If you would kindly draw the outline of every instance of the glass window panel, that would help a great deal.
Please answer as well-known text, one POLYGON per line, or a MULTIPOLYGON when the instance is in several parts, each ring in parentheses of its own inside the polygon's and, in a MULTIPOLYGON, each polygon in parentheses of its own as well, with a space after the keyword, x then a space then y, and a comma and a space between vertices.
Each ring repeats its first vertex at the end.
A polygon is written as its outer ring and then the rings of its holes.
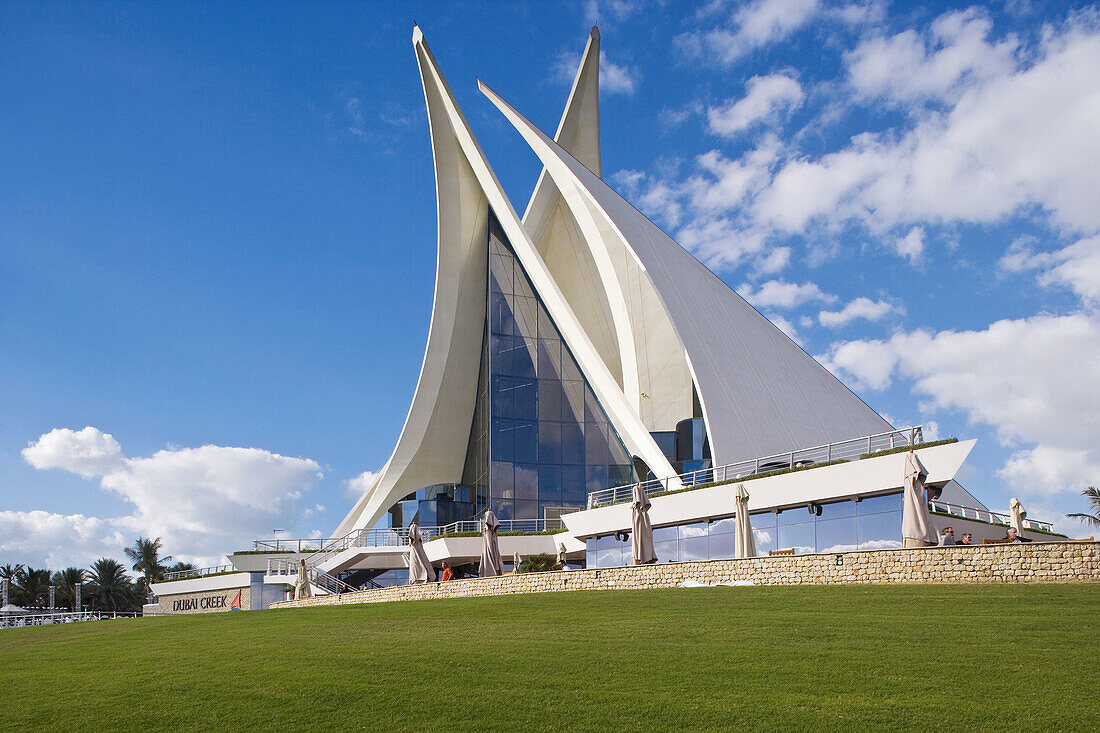
POLYGON ((535 377, 534 352, 534 342, 532 341, 530 345, 517 337, 513 357, 512 371, 514 375, 533 379, 535 377))
POLYGON ((809 522, 801 524, 779 525, 778 530, 778 549, 794 549, 797 555, 816 552, 816 540, 815 523, 809 522))
POLYGON ((538 380, 538 416, 540 420, 556 422, 560 421, 561 417, 562 401, 564 396, 561 384, 555 380, 542 379, 538 380))
POLYGON ((704 537, 708 535, 707 523, 703 522, 680 525, 678 533, 680 539, 704 537))
POLYGON ((569 421, 579 423, 583 423, 583 410, 585 386, 583 382, 577 381, 564 381, 562 384, 564 392, 565 398, 563 405, 563 421, 569 421))
POLYGON ((597 567, 616 567, 622 565, 622 556, 621 549, 617 546, 597 551, 597 567))
POLYGON ((596 491, 607 488, 608 478, 607 465, 591 466, 586 467, 586 487, 589 492, 596 491))
POLYGON ((537 462, 538 435, 536 422, 516 420, 514 434, 514 460, 519 462, 532 463, 537 462))
POLYGON ((531 464, 523 464, 517 463, 515 466, 515 471, 514 475, 515 479, 515 496, 517 500, 527 500, 536 501, 538 498, 538 466, 531 464))
POLYGON ((658 542, 675 541, 677 538, 677 526, 668 526, 653 529, 654 542, 658 542))
MULTIPOLYGON (((735 534, 731 533, 724 533, 710 536, 709 553, 710 559, 730 559, 735 557, 735 534)), ((760 552, 759 547, 756 552, 760 552)))
POLYGON ((552 379, 556 381, 561 380, 561 341, 557 339, 542 338, 538 339, 538 377, 545 379, 552 379))
POLYGON ((608 464, 610 459, 607 441, 607 423, 587 423, 584 428, 585 446, 585 461, 589 464, 608 464))
POLYGON ((856 550, 858 546, 857 535, 857 519, 853 516, 836 519, 825 519, 819 518, 816 524, 816 537, 818 552, 840 552, 856 550))
POLYGON ((491 449, 493 461, 509 461, 514 460, 514 420, 507 418, 493 418, 493 428, 491 449))
POLYGON ((533 379, 515 379, 514 384, 514 397, 513 416, 522 419, 534 420, 538 419, 537 400, 537 382, 533 379))
POLYGON ((633 483, 634 479, 632 466, 628 465, 612 464, 608 466, 608 477, 609 487, 622 486, 633 483))
POLYGON ((495 499, 512 499, 514 496, 514 477, 513 464, 509 462, 493 461, 492 464, 491 490, 495 499))
POLYGON ((539 505, 537 501, 523 501, 517 499, 515 503, 515 513, 514 518, 519 519, 535 519, 539 518, 539 505))
POLYGON ((513 312, 517 327, 517 333, 533 341, 537 334, 537 303, 533 297, 522 297, 517 294, 513 301, 513 312))
POLYGON ((627 466, 629 477, 626 482, 633 480, 632 458, 629 452, 626 450, 614 428, 609 426, 609 437, 610 457, 611 463, 627 466))
POLYGON ((509 499, 500 499, 495 504, 494 512, 499 520, 505 520, 514 518, 514 502, 509 499))
POLYGON ((901 533, 902 511, 894 512, 880 512, 866 515, 862 515, 857 518, 857 534, 859 549, 864 550, 887 549, 901 548, 903 545, 901 539, 901 533))
POLYGON ((598 567, 597 562, 597 557, 596 553, 594 549, 588 549, 586 552, 586 567, 592 568, 594 567, 598 567))
POLYGON ((863 515, 902 510, 902 493, 862 498, 857 504, 857 514, 863 515))
POLYGON ((562 467, 563 503, 575 506, 585 506, 587 499, 587 492, 585 484, 585 466, 567 465, 562 467))
POLYGON ((580 381, 584 378, 577 363, 569 351, 568 347, 563 345, 562 366, 564 380, 580 381))
POLYGON ((677 541, 674 538, 673 540, 664 542, 655 542, 654 545, 655 552, 660 562, 673 562, 678 561, 677 541))
POLYGON ((778 513, 777 518, 777 522, 779 526, 809 522, 813 522, 816 516, 810 513, 806 507, 793 507, 795 508, 786 509, 778 513))
POLYGON ((492 385, 493 401, 492 410, 493 416, 497 418, 510 418, 515 416, 515 382, 511 377, 497 376, 492 376, 492 385))
POLYGON ((734 533, 736 528, 736 519, 731 517, 732 518, 721 519, 710 522, 709 529, 709 535, 714 536, 719 534, 734 533))
POLYGON ((817 521, 836 519, 844 517, 854 517, 856 514, 856 502, 849 500, 844 501, 822 504, 822 513, 817 521))
MULTIPOLYGON (((560 463, 562 459, 561 430, 560 422, 540 422, 538 427, 539 435, 539 463, 560 463)), ((559 488, 561 479, 559 470, 558 478, 559 488)))
POLYGON ((679 558, 680 562, 693 561, 709 560, 708 538, 704 536, 697 536, 686 539, 680 539, 679 544, 679 558))
POLYGON ((584 463, 584 437, 580 426, 575 423, 569 422, 562 422, 561 427, 562 449, 562 459, 563 463, 572 464, 579 464, 584 463))
POLYGON ((549 338, 560 339, 560 335, 559 331, 554 324, 545 308, 540 304, 538 310, 538 334, 539 338, 549 338))
MULTIPOLYGON (((536 297, 527 277, 523 270, 522 264, 513 258, 515 275, 514 280, 514 292, 516 296, 531 299, 536 297)), ((534 335, 534 330, 530 335, 534 335)))
POLYGON ((772 512, 749 515, 757 552, 761 556, 767 556, 769 551, 779 549, 777 545, 777 532, 775 516, 772 512))
POLYGON ((494 282, 492 284, 499 292, 510 294, 514 292, 513 283, 513 258, 501 249, 500 253, 494 252, 490 255, 490 273, 494 282))
POLYGON ((500 292, 495 292, 490 295, 489 306, 489 319, 491 332, 495 335, 512 335, 515 329, 514 319, 506 296, 500 292))
POLYGON ((605 550, 614 547, 618 547, 619 543, 613 535, 605 535, 607 536, 598 537, 596 541, 596 546, 597 550, 605 550))

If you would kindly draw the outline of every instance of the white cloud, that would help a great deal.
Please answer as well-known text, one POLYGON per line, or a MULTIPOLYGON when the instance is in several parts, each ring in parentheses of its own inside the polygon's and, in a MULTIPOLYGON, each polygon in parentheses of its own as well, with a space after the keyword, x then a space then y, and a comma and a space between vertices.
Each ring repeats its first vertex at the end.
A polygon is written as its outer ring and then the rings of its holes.
POLYGON ((740 7, 734 14, 728 27, 721 27, 705 31, 693 31, 676 37, 676 43, 687 56, 726 65, 733 64, 751 51, 772 44, 785 38, 808 22, 819 9, 819 0, 755 0, 740 7))
POLYGON ((893 305, 885 301, 872 301, 865 297, 859 297, 848 303, 841 311, 820 311, 818 318, 819 322, 824 326, 831 328, 839 327, 847 324, 856 319, 863 319, 875 322, 896 309, 893 305))
MULTIPOLYGON (((600 61, 600 91, 607 93, 617 93, 632 95, 641 81, 641 72, 636 67, 614 63, 605 54, 601 54, 600 61)), ((554 67, 554 76, 558 82, 565 84, 572 84, 578 68, 579 58, 574 51, 565 51, 560 54, 554 67)))
POLYGON ((798 81, 786 74, 774 74, 766 76, 757 76, 748 80, 745 96, 737 100, 731 100, 724 105, 717 107, 712 107, 707 110, 707 119, 710 130, 718 135, 732 137, 758 123, 775 120, 782 112, 789 112, 802 104, 805 96, 798 81))
POLYGON ((345 482, 344 496, 352 501, 356 501, 362 497, 367 491, 371 489, 380 475, 381 471, 365 471, 355 477, 345 482))
POLYGON ((837 300, 836 296, 823 292, 816 283, 809 282, 801 284, 788 282, 783 280, 771 280, 761 285, 759 289, 755 290, 747 283, 740 286, 737 290, 744 298, 757 307, 793 308, 808 302, 818 301, 830 303, 837 300))
POLYGON ((59 469, 78 474, 86 479, 104 475, 121 467, 124 461, 119 444, 112 436, 89 426, 77 431, 66 428, 57 428, 45 434, 22 450, 21 455, 27 463, 40 470, 59 469))
POLYGON ((994 25, 986 12, 977 8, 943 14, 933 22, 929 34, 921 34, 914 30, 907 30, 891 37, 876 37, 865 40, 855 49, 845 55, 850 83, 862 97, 904 103, 927 99, 955 99, 966 88, 1013 71, 1018 44, 1014 36, 995 43, 988 41, 994 25))
POLYGON ((269 534, 271 527, 291 522, 301 515, 300 499, 322 477, 319 465, 312 460, 282 456, 261 449, 213 446, 165 449, 145 458, 124 458, 115 438, 91 426, 79 431, 55 428, 23 451, 26 462, 39 469, 59 468, 89 478, 98 478, 103 489, 115 492, 134 506, 132 515, 104 520, 88 517, 88 521, 107 522, 114 534, 160 536, 171 554, 184 559, 216 557, 220 553, 241 547, 254 537, 269 534))
POLYGON ((924 248, 924 229, 920 227, 914 227, 902 238, 895 241, 895 248, 900 256, 907 258, 911 264, 916 264, 921 259, 924 248))
POLYGON ((121 548, 131 542, 112 521, 81 515, 64 515, 42 511, 1 511, 0 516, 0 553, 10 562, 57 569, 69 566, 85 567, 92 561, 102 556, 121 557, 121 548))
POLYGON ((755 202, 757 219, 782 231, 803 231, 811 221, 832 222, 861 221, 874 231, 920 221, 996 222, 1031 204, 1045 208, 1059 226, 1090 233, 1100 230, 1100 207, 1095 206, 1093 192, 1100 189, 1100 138, 1095 133, 1095 120, 1100 118, 1100 60, 1100 36, 1085 27, 1073 27, 1063 35, 1051 35, 1044 43, 1033 66, 968 86, 947 114, 925 113, 908 133, 858 134, 845 149, 814 159, 795 158, 784 164, 755 202))
POLYGON ((1029 270, 1041 270, 1037 281, 1044 286, 1064 286, 1069 288, 1086 303, 1100 300, 1100 235, 1082 239, 1062 249, 1052 252, 1035 252, 1031 246, 1035 240, 1031 237, 1023 237, 1015 240, 997 264, 1002 270, 1010 272, 1023 272, 1029 270))
POLYGON ((1100 319, 1083 313, 1064 316, 1042 316, 994 322, 984 331, 902 332, 885 341, 860 340, 832 345, 822 362, 870 389, 885 389, 897 374, 912 380, 915 391, 927 396, 929 409, 959 409, 973 422, 993 426, 1001 443, 1019 448, 998 474, 1023 495, 1042 495, 1079 490, 1100 478, 1100 390, 1096 389, 1100 349, 1100 319))
POLYGON ((774 325, 782 331, 790 338, 801 346, 803 342, 799 336, 796 328, 793 323, 781 315, 769 313, 766 316, 774 325))

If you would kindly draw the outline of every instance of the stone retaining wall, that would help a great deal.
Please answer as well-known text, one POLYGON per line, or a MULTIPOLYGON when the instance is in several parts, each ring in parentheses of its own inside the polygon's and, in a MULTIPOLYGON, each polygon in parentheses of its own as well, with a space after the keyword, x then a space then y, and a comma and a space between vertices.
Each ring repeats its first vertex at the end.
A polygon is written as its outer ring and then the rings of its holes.
POLYGON ((1100 582, 1100 542, 1026 543, 852 552, 658 564, 645 566, 520 574, 481 579, 466 579, 412 586, 399 586, 272 604, 272 609, 337 604, 352 604, 572 590, 668 588, 680 586, 685 579, 709 584, 748 581, 758 585, 939 583, 962 584, 1076 582, 1100 582))

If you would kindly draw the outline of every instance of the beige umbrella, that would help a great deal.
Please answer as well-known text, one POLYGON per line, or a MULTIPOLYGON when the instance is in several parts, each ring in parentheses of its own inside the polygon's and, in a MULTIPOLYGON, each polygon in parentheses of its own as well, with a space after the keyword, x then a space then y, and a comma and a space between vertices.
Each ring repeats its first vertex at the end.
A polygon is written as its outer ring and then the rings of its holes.
POLYGON ((1016 529, 1017 535, 1022 537, 1024 529, 1023 522, 1027 515, 1021 503, 1017 498, 1013 497, 1010 501, 1010 511, 1011 513, 1010 526, 1016 529))
POLYGON ((738 484, 734 494, 736 514, 735 531, 735 558, 756 557, 756 550, 754 536, 752 532, 748 507, 749 494, 743 484, 738 484))
POLYGON ((653 533, 648 511, 651 504, 647 494, 640 482, 634 484, 632 508, 632 564, 636 565, 653 563, 657 561, 653 540, 653 533))
POLYGON ((517 550, 513 555, 513 572, 517 574, 520 572, 520 567, 522 560, 517 550))
POLYGON ((503 564, 499 549, 498 534, 500 523, 493 512, 487 509, 482 520, 482 535, 483 543, 478 575, 483 578, 503 575, 503 564))
POLYGON ((409 527, 408 533, 410 546, 409 555, 409 584, 427 583, 436 580, 436 574, 427 557, 423 544, 423 537, 417 523, 413 522, 409 527))
POLYGON ((556 557, 556 565, 560 566, 566 564, 566 548, 563 543, 559 543, 557 556, 556 557))
POLYGON ((295 599, 311 598, 312 594, 305 559, 300 559, 295 586, 295 599))
POLYGON ((904 481, 902 529, 903 541, 906 548, 935 546, 938 542, 938 535, 932 523, 928 508, 928 503, 924 481, 928 472, 911 449, 906 455, 904 481))

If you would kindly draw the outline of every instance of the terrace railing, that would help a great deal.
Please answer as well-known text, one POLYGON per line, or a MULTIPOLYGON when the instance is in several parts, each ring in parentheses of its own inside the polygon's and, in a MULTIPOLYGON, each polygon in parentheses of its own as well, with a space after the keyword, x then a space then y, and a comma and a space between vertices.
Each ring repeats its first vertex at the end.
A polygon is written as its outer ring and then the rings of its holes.
MULTIPOLYGON (((932 511, 959 517, 963 519, 971 519, 992 524, 1004 525, 1007 529, 1012 515, 1003 513, 948 503, 940 500, 933 500, 928 503, 932 511)), ((1053 527, 1051 523, 1025 518, 1022 522, 1023 529, 1031 529, 1046 532, 1053 532, 1053 527)))
POLYGON ((253 540, 253 552, 279 552, 312 553, 325 549, 332 543, 337 542, 340 538, 276 538, 272 539, 261 539, 253 540))
MULTIPOLYGON (((305 558, 307 570, 315 584, 327 590, 343 586, 343 590, 332 590, 329 592, 341 592, 350 588, 340 580, 319 570, 318 566, 326 560, 348 549, 359 547, 403 547, 409 545, 408 528, 364 529, 355 530, 341 538, 329 542, 326 548, 305 558), (322 577, 318 580, 317 573, 328 578, 322 577)), ((540 532, 564 530, 564 524, 560 518, 544 519, 513 519, 501 520, 500 532, 540 532)), ((420 528, 425 541, 446 535, 481 531, 480 521, 475 519, 455 522, 446 525, 428 526, 420 528)), ((301 560, 291 558, 268 558, 268 575, 286 576, 297 575, 301 560)))
MULTIPOLYGON (((704 483, 729 481, 771 471, 842 460, 847 461, 858 459, 862 455, 895 448, 918 445, 924 442, 922 426, 914 426, 887 432, 741 461, 716 467, 687 472, 674 477, 645 481, 641 483, 650 497, 669 492, 671 478, 678 478, 685 487, 704 483)), ((588 493, 587 508, 595 508, 632 501, 633 483, 588 493)))
POLYGON ((236 571, 234 565, 220 565, 211 567, 169 572, 165 573, 162 582, 202 577, 236 571))
POLYGON ((78 612, 62 611, 0 616, 0 628, 9 628, 103 620, 109 620, 119 618, 133 618, 143 615, 135 612, 93 611, 84 611, 78 612))

